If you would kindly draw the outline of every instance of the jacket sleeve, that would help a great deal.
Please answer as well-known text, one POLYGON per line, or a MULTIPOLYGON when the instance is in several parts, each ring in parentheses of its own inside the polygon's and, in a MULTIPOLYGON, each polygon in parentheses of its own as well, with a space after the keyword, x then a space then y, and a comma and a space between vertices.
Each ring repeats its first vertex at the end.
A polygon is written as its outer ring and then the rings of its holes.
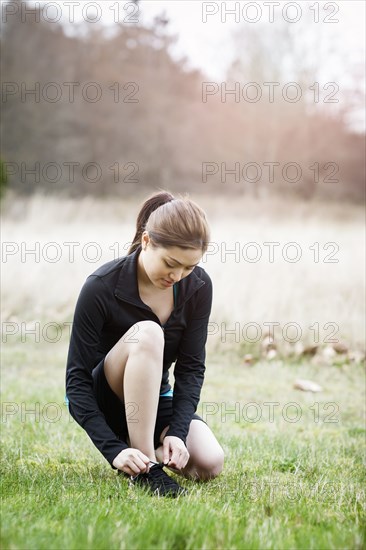
POLYGON ((198 290, 197 301, 182 338, 179 348, 174 370, 173 413, 166 436, 178 436, 185 444, 191 420, 197 408, 204 379, 205 367, 205 346, 207 338, 207 328, 212 305, 212 281, 206 272, 205 285, 198 290))
POLYGON ((101 277, 91 275, 87 279, 82 288, 76 304, 70 340, 66 372, 66 394, 69 400, 70 414, 87 433, 94 444, 114 469, 112 463, 115 457, 124 449, 128 447, 127 443, 120 440, 108 425, 103 414, 100 410, 93 392, 93 384, 92 371, 96 364, 98 346, 102 329, 108 314, 105 303, 106 289, 101 277))

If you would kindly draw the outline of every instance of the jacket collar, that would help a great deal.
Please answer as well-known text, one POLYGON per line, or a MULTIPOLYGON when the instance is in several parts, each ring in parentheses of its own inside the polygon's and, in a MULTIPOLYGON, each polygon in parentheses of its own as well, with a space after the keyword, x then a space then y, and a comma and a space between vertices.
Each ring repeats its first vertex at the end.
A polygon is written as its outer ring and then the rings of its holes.
MULTIPOLYGON (((140 244, 135 251, 124 258, 117 284, 115 288, 114 294, 119 298, 140 307, 147 307, 139 296, 137 278, 137 260, 142 248, 140 244)), ((193 271, 178 283, 178 297, 176 307, 180 306, 190 298, 205 282, 193 271)))

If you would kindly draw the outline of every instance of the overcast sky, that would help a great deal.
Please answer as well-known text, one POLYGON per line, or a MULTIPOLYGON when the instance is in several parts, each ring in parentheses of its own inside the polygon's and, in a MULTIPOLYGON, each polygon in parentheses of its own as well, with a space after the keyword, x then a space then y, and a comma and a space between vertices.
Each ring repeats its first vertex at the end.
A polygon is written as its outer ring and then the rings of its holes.
MULTIPOLYGON (((179 55, 187 55, 193 66, 201 67, 206 73, 214 78, 223 77, 228 64, 235 54, 232 46, 231 37, 235 30, 240 30, 253 25, 266 25, 270 16, 269 2, 249 2, 245 1, 209 2, 198 0, 141 0, 138 19, 143 22, 151 22, 155 16, 165 11, 170 21, 169 28, 171 33, 178 33, 179 39, 176 50, 179 55), (238 16, 227 13, 225 22, 225 11, 233 10, 236 4, 238 16), (257 18, 260 19, 256 23, 250 22, 257 18), (207 13, 205 24, 203 21, 205 13, 207 13)), ((319 23, 310 22, 315 37, 319 30, 330 40, 340 43, 353 55, 359 57, 364 55, 365 41, 365 2, 361 0, 336 2, 321 2, 307 1, 289 2, 281 0, 273 3, 274 24, 283 19, 282 10, 287 3, 297 5, 302 14, 298 22, 292 23, 301 31, 302 25, 309 25, 306 16, 314 20, 316 16, 314 5, 319 5, 319 23), (328 24, 323 21, 327 16, 330 21, 328 24), (330 22, 338 19, 337 23, 330 22), (339 11, 335 13, 338 5, 339 11)), ((84 0, 64 2, 60 0, 38 1, 31 0, 31 4, 49 4, 49 18, 55 15, 52 5, 58 4, 62 10, 62 14, 65 20, 72 9, 67 5, 75 4, 75 20, 83 21, 82 8, 89 4, 86 16, 92 18, 94 13, 92 4, 98 4, 102 15, 101 22, 111 26, 117 20, 122 22, 126 19, 136 17, 132 12, 133 6, 127 6, 131 2, 119 1, 119 9, 116 1, 102 0, 95 2, 84 0)), ((300 12, 288 6, 286 14, 289 19, 295 19, 300 12)))
MULTIPOLYGON (((180 37, 178 47, 179 51, 186 54, 191 60, 192 64, 201 67, 209 74, 216 78, 222 77, 228 64, 236 53, 232 46, 231 38, 234 32, 242 30, 255 24, 265 26, 270 16, 268 3, 262 2, 236 2, 232 1, 224 2, 204 2, 195 0, 169 1, 142 0, 140 4, 142 17, 151 18, 158 13, 165 11, 170 19, 170 30, 178 33, 180 37), (239 4, 239 22, 235 21, 235 15, 227 14, 224 22, 225 10, 233 9, 235 4, 239 4), (217 9, 217 13, 206 16, 207 22, 202 21, 205 13, 217 9), (250 8, 248 4, 256 4, 259 8, 250 8), (259 21, 255 23, 249 23, 257 17, 259 21), (246 4, 248 10, 243 13, 246 4)), ((322 32, 329 40, 340 42, 353 55, 364 58, 365 38, 365 1, 359 1, 331 2, 319 2, 319 24, 312 24, 315 37, 320 27, 322 32), (323 23, 327 16, 331 20, 339 19, 338 23, 323 23), (340 8, 338 14, 333 14, 332 4, 340 8), (326 12, 323 7, 330 3, 326 12)), ((309 24, 305 17, 307 15, 314 19, 316 15, 310 8, 315 2, 303 0, 294 3, 301 8, 303 17, 297 22, 291 24, 297 26, 300 32, 303 25, 309 24)), ((274 23, 282 20, 282 9, 284 5, 288 4, 287 0, 279 2, 280 6, 273 6, 274 23)), ((297 13, 289 8, 287 14, 289 18, 295 18, 297 13)))

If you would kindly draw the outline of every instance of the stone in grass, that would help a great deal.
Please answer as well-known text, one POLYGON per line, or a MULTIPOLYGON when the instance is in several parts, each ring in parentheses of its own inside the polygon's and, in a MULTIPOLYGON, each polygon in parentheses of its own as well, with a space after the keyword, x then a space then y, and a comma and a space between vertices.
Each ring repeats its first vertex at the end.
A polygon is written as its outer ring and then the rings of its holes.
POLYGON ((323 348, 319 348, 318 353, 314 356, 311 359, 312 364, 320 366, 325 365, 332 365, 337 354, 333 347, 329 345, 328 345, 323 348))
POLYGON ((245 365, 252 365, 254 360, 253 355, 251 354, 245 354, 244 357, 243 361, 245 365))
POLYGON ((277 356, 277 352, 276 349, 269 349, 266 355, 266 359, 270 361, 271 361, 277 356))
POLYGON ((334 357, 336 356, 336 352, 335 349, 331 346, 325 346, 321 351, 321 356, 326 360, 331 362, 334 357))
POLYGON ((343 342, 338 342, 333 344, 333 348, 337 354, 346 354, 349 350, 348 346, 343 342))
POLYGON ((299 379, 297 379, 294 383, 293 387, 298 390, 316 393, 316 392, 320 392, 322 391, 322 387, 316 383, 309 380, 299 379))
POLYGON ((307 356, 313 357, 317 352, 318 350, 318 346, 316 345, 311 345, 304 348, 302 355, 307 356))

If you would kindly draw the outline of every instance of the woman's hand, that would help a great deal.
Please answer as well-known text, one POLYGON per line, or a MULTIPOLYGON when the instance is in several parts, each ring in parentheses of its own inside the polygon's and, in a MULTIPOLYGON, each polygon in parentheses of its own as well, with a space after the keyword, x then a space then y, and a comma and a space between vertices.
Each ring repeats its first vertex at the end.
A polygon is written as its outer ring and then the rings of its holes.
POLYGON ((163 461, 165 465, 180 470, 185 467, 188 462, 190 456, 188 451, 183 441, 179 438, 175 436, 166 436, 163 441, 163 461))
POLYGON ((115 458, 112 463, 114 467, 125 472, 126 473, 133 476, 137 475, 140 473, 144 473, 148 472, 149 468, 148 467, 150 460, 146 455, 137 449, 133 448, 126 448, 119 453, 115 458))

